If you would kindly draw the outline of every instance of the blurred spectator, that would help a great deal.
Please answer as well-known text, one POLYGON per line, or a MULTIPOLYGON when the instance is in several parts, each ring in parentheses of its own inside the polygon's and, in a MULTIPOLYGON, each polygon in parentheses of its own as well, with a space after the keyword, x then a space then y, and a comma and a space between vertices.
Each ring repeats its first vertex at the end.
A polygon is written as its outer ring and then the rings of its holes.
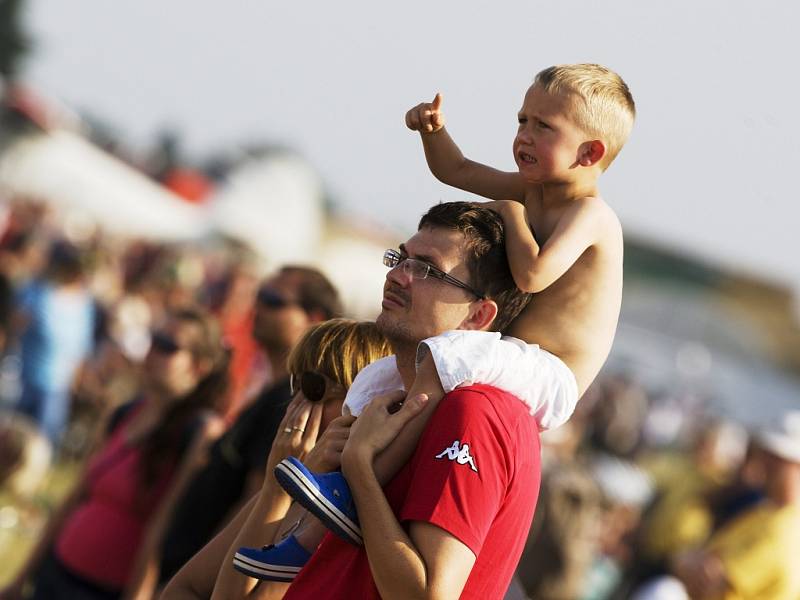
POLYGON ((703 544, 712 532, 713 518, 708 497, 727 483, 741 459, 744 440, 742 428, 724 421, 706 418, 700 421, 690 454, 670 452, 657 454, 643 459, 643 464, 653 474, 659 494, 658 498, 648 514, 641 534, 642 550, 640 565, 643 577, 649 577, 665 569, 665 564, 677 553, 703 544))
POLYGON ((36 548, 25 566, 5 593, 6 598, 20 598, 27 580, 35 582, 35 599, 62 599, 119 598, 128 585, 140 577, 160 540, 153 533, 169 514, 184 481, 175 474, 194 465, 205 444, 221 431, 222 420, 214 416, 214 405, 224 393, 229 358, 216 323, 201 311, 186 309, 171 316, 153 338, 153 345, 147 356, 144 386, 139 397, 116 412, 110 420, 106 441, 90 462, 79 484, 57 512, 53 514, 36 548))
POLYGON ((589 441, 593 449, 622 457, 632 457, 639 447, 641 441, 642 429, 648 406, 648 396, 639 384, 628 376, 617 375, 595 382, 592 397, 589 436, 589 441))
POLYGON ((32 498, 46 475, 50 464, 52 448, 48 440, 41 434, 36 426, 25 416, 12 413, 0 413, 0 489, 20 498, 32 498))
POLYGON ((731 482, 720 488, 712 491, 708 499, 709 506, 712 513, 714 531, 718 530, 738 514, 764 499, 765 473, 763 462, 765 458, 763 451, 755 439, 750 439, 744 457, 731 482))
POLYGON ((14 295, 11 283, 6 275, 0 272, 0 360, 4 356, 11 331, 11 327, 14 304, 14 295))
POLYGON ((800 597, 800 411, 792 410, 784 413, 773 426, 763 429, 756 436, 758 444, 764 450, 763 463, 765 480, 766 500, 743 512, 713 535, 709 542, 700 549, 683 554, 674 561, 672 568, 677 579, 660 580, 647 586, 636 596, 637 600, 648 600, 680 598, 713 599, 791 600, 800 597))
POLYGON ((531 532, 516 573, 516 578, 529 597, 544 600, 574 600, 580 596, 597 549, 602 500, 600 490, 588 471, 575 465, 564 464, 554 466, 544 477, 531 532))
POLYGON ((17 410, 33 418, 53 443, 59 442, 68 417, 70 388, 79 367, 92 348, 95 313, 94 301, 86 285, 85 269, 79 249, 65 242, 57 242, 52 245, 48 267, 43 277, 35 279, 20 292, 18 308, 20 312, 20 347, 22 366, 21 378, 22 390, 17 410))
POLYGON ((634 536, 640 524, 643 511, 651 499, 654 492, 652 482, 648 475, 634 463, 606 455, 591 459, 591 472, 601 491, 603 498, 603 513, 599 520, 599 536, 598 549, 586 578, 580 600, 601 600, 619 596, 625 573, 635 560, 634 536))
POLYGON ((241 505, 262 487, 264 468, 275 433, 291 397, 286 360, 291 350, 310 325, 337 316, 341 310, 338 293, 331 283, 317 270, 293 266, 281 269, 278 274, 264 282, 258 292, 253 331, 254 337, 265 353, 271 368, 273 383, 265 387, 256 400, 242 412, 226 433, 211 447, 207 464, 192 480, 178 503, 160 549, 160 582, 166 582, 237 512, 241 505))

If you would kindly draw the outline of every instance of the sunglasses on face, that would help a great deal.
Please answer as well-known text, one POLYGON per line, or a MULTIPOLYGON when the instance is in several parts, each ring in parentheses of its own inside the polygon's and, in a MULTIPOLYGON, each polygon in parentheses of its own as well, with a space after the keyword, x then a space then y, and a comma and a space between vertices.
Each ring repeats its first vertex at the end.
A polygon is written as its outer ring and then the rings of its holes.
POLYGON ((157 331, 151 335, 151 349, 156 350, 164 354, 173 354, 182 349, 181 345, 168 333, 161 331, 157 331))
POLYGON ((295 395, 298 391, 302 391, 305 398, 312 402, 320 402, 324 397, 329 387, 340 386, 336 383, 328 380, 325 376, 320 373, 312 371, 306 371, 296 376, 293 374, 290 375, 290 384, 291 394, 295 395))
POLYGON ((296 302, 287 298, 275 289, 267 287, 259 288, 257 295, 257 302, 263 306, 276 309, 285 307, 296 304, 296 302))

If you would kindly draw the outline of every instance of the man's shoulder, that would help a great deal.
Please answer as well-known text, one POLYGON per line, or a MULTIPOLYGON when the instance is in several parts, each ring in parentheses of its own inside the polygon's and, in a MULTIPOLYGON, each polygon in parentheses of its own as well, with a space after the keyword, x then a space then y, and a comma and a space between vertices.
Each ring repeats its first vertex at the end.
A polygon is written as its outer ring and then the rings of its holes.
POLYGON ((473 384, 459 387, 446 394, 437 408, 437 412, 444 412, 449 420, 478 418, 507 425, 522 419, 529 420, 532 424, 536 421, 531 417, 525 404, 519 398, 508 392, 487 384, 473 384))

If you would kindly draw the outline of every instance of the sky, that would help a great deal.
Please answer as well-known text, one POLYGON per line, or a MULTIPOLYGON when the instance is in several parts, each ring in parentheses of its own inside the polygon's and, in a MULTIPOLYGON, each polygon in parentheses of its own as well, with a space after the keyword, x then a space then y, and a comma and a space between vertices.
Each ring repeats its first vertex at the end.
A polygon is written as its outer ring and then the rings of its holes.
POLYGON ((637 122, 627 146, 600 181, 601 193, 619 215, 626 232, 726 267, 800 289, 800 262, 793 244, 800 219, 795 173, 800 159, 800 113, 797 109, 800 3, 772 0, 570 1, 420 2, 282 2, 182 0, 29 0, 27 24, 38 46, 26 65, 25 78, 46 94, 105 119, 132 145, 143 149, 164 126, 178 130, 190 155, 198 159, 252 142, 265 141, 292 146, 320 171, 332 197, 344 208, 391 227, 412 232, 420 215, 435 201, 465 199, 465 193, 440 184, 428 173, 418 136, 404 128, 405 110, 442 92, 448 129, 466 156, 505 170, 514 170, 511 147, 523 94, 537 71, 557 63, 598 62, 618 71, 627 82, 637 103, 637 122))

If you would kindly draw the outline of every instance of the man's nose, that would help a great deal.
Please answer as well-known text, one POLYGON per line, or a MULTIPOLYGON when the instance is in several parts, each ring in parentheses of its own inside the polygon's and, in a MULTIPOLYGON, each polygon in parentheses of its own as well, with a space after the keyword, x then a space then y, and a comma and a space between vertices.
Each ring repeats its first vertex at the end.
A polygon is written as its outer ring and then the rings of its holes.
POLYGON ((407 273, 403 263, 401 263, 387 271, 386 279, 397 285, 403 287, 407 287, 410 283, 412 278, 410 274, 407 273))

